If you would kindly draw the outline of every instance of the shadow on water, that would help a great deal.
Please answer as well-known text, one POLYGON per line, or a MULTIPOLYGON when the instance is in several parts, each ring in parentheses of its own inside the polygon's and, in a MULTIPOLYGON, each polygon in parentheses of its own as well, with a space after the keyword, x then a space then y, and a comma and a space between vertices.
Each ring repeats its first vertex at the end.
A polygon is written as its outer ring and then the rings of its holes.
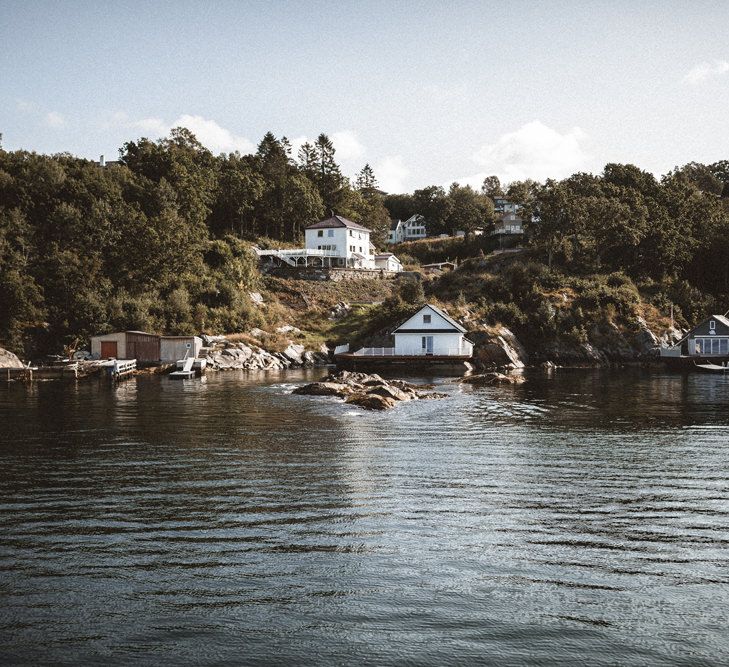
POLYGON ((729 598, 729 515, 727 413, 729 378, 625 370, 531 373, 523 386, 474 388, 434 377, 449 398, 408 403, 386 413, 367 413, 331 399, 290 395, 293 385, 321 377, 323 371, 210 375, 206 382, 140 377, 118 385, 40 383, 0 388, 0 605, 0 659, 5 663, 61 662, 92 665, 104 661, 141 664, 301 662, 553 664, 720 664, 729 648, 724 618, 729 598))

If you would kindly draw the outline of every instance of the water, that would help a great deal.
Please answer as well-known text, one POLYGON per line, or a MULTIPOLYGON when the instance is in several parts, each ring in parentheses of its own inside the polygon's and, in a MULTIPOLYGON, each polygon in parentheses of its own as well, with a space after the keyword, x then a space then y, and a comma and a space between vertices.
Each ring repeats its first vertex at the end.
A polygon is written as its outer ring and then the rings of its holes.
POLYGON ((443 385, 450 399, 403 404, 388 413, 368 413, 325 398, 292 396, 287 392, 306 375, 210 375, 207 382, 138 377, 119 386, 41 384, 0 387, 0 659, 3 664, 282 664, 717 665, 729 662, 729 500, 728 377, 630 372, 559 372, 552 377, 535 372, 524 386, 483 388, 443 385))

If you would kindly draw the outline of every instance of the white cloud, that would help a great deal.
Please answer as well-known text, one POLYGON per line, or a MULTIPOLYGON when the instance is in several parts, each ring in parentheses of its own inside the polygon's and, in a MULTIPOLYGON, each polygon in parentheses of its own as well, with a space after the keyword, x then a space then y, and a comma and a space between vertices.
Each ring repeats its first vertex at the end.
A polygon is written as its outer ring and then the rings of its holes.
POLYGON ((335 132, 330 136, 336 150, 336 159, 344 161, 348 161, 360 159, 365 153, 365 149, 354 132, 347 130, 335 132))
POLYGON ((52 111, 45 114, 45 122, 48 126, 53 128, 57 128, 61 127, 65 125, 65 120, 63 116, 57 112, 52 111))
POLYGON ((153 135, 153 138, 165 136, 168 134, 172 126, 165 124, 163 120, 158 118, 145 118, 134 122, 130 124, 145 133, 153 135))
POLYGON ((127 123, 125 114, 119 112, 113 116, 121 124, 135 128, 154 138, 167 136, 172 128, 179 127, 184 127, 190 130, 202 144, 215 153, 233 152, 238 151, 243 154, 251 153, 256 150, 255 145, 246 138, 235 134, 220 125, 214 120, 198 115, 183 114, 170 124, 159 118, 150 117, 127 123))
POLYGON ((547 178, 563 178, 586 167, 589 157, 586 151, 587 136, 578 126, 563 134, 536 120, 524 125, 516 131, 504 134, 496 142, 484 146, 474 154, 473 160, 482 167, 483 171, 457 180, 462 184, 469 184, 479 188, 486 175, 497 175, 503 183, 530 178, 541 181, 547 178))
POLYGON ((387 156, 374 165, 373 169, 378 182, 381 189, 387 192, 394 193, 399 193, 404 191, 404 182, 410 174, 410 170, 404 165, 402 157, 398 155, 387 156))
POLYGON ((698 85, 712 78, 721 76, 729 72, 729 62, 725 60, 715 60, 710 62, 703 62, 698 64, 688 71, 684 77, 682 82, 693 85, 698 85))

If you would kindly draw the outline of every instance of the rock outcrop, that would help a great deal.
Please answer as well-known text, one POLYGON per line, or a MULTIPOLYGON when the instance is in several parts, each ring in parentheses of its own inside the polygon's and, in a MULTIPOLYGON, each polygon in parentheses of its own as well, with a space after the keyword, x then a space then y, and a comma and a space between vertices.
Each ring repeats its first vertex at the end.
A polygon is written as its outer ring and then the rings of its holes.
POLYGON ((423 389, 430 389, 433 385, 416 385, 400 380, 387 381, 377 374, 369 374, 356 372, 342 371, 330 375, 317 382, 298 387, 291 392, 298 395, 331 396, 344 398, 346 403, 358 406, 370 410, 385 410, 394 407, 399 403, 412 400, 446 398, 448 394, 433 392, 424 392, 423 389))
POLYGON ((313 367, 319 365, 325 365, 329 363, 328 353, 307 351, 304 346, 292 342, 281 352, 271 352, 258 345, 241 342, 233 342, 221 336, 206 336, 203 341, 206 345, 201 354, 207 360, 208 368, 215 370, 277 370, 291 368, 313 367))
POLYGON ((499 384, 505 384, 518 385, 525 382, 525 378, 517 374, 505 374, 497 372, 490 372, 488 373, 473 375, 465 377, 459 380, 460 383, 470 384, 478 386, 483 386, 499 384))
POLYGON ((22 368, 25 366, 18 357, 13 353, 0 347, 0 368, 6 369, 9 368, 13 369, 18 368, 22 368))
POLYGON ((529 356, 524 347, 510 330, 505 327, 489 327, 467 333, 467 337, 474 343, 474 353, 473 362, 476 367, 484 369, 499 368, 522 368, 526 366, 529 360, 529 356))

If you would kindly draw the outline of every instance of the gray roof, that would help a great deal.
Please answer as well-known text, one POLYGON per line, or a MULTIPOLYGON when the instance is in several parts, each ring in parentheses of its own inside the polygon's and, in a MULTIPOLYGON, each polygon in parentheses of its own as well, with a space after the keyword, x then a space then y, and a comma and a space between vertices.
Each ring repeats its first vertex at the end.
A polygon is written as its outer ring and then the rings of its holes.
POLYGON ((350 220, 338 215, 333 215, 330 217, 307 226, 306 229, 317 229, 340 228, 347 228, 362 231, 370 232, 371 230, 350 220))
POLYGON ((720 322, 729 328, 729 319, 723 315, 712 315, 711 317, 716 320, 720 322))

